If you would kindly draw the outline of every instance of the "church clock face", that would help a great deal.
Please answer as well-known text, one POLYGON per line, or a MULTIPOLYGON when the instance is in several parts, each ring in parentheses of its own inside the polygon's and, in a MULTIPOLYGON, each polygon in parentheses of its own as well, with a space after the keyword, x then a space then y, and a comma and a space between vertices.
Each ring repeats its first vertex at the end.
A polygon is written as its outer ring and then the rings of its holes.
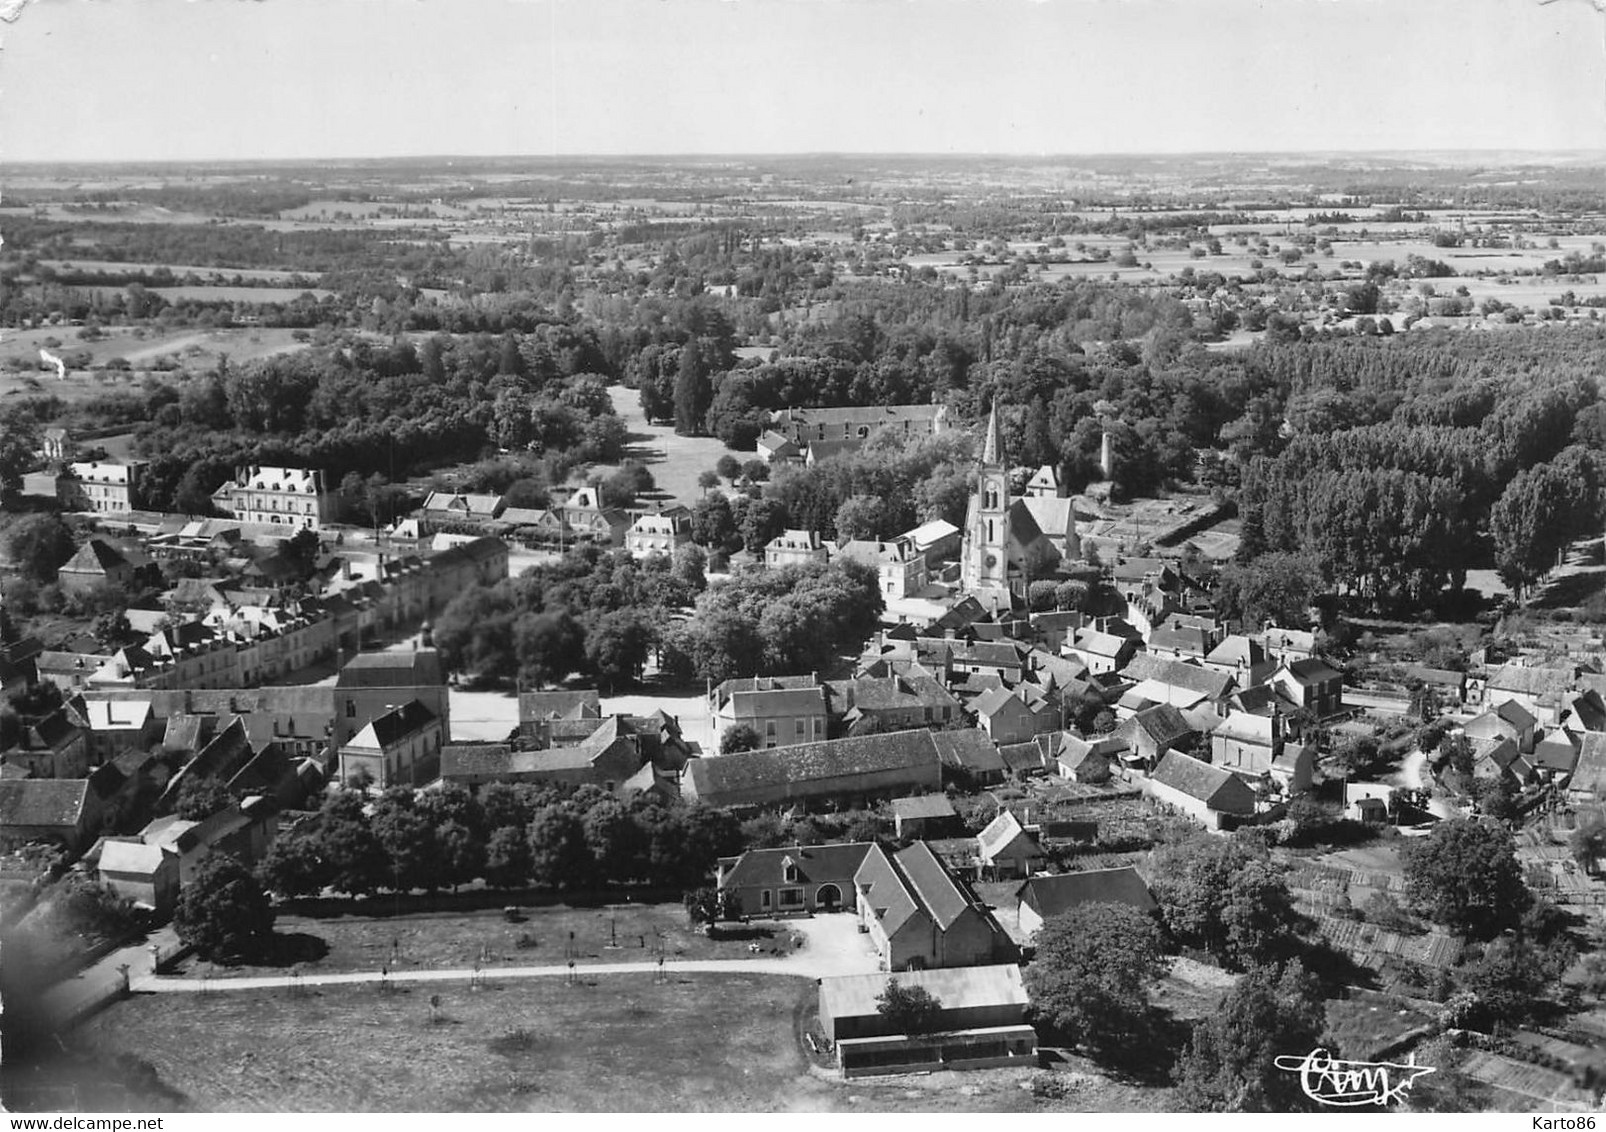
POLYGON ((993 554, 987 554, 984 560, 986 568, 991 569, 996 568, 998 561, 997 556, 993 554))

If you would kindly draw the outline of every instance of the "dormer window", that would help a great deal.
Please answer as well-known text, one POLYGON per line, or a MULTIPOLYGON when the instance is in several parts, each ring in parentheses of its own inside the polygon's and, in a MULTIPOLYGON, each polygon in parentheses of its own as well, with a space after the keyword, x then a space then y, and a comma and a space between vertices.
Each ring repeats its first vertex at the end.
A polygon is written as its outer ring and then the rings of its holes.
POLYGON ((790 856, 783 860, 783 881, 788 884, 794 884, 798 882, 799 876, 798 869, 796 864, 790 856))

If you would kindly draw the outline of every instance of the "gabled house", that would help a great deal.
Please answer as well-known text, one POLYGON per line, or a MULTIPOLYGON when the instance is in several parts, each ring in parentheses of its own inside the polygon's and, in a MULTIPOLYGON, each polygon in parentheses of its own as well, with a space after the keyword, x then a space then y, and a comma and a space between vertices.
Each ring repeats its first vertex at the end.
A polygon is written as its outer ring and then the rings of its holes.
POLYGON ((759 736, 760 746, 767 748, 822 741, 826 738, 829 715, 826 688, 813 673, 808 675, 736 678, 724 681, 711 691, 709 705, 714 743, 718 746, 730 728, 746 725, 759 736))
POLYGON ((498 494, 457 493, 433 491, 426 497, 423 507, 424 518, 438 522, 488 523, 502 515, 505 509, 505 500, 498 494))
POLYGON ((841 543, 835 557, 859 563, 875 571, 883 598, 888 601, 901 600, 916 596, 927 587, 929 578, 926 558, 914 548, 912 543, 900 539, 888 542, 864 540, 852 540, 841 543))
POLYGON ((1272 765, 1283 752, 1285 745, 1281 716, 1277 714, 1266 716, 1234 710, 1210 733, 1212 764, 1243 774, 1256 777, 1271 773, 1272 765))
POLYGON ((105 801, 87 778, 67 779, 0 779, 0 847, 15 846, 36 841, 55 842, 73 851, 85 847, 101 827, 105 801))
POLYGON ((1516 743, 1518 751, 1527 755, 1533 752, 1536 740, 1537 718, 1518 701, 1507 699, 1488 709, 1464 725, 1463 732, 1470 740, 1484 740, 1509 737, 1516 743))
POLYGON ((100 844, 97 871, 100 882, 116 893, 152 910, 161 918, 171 914, 180 890, 179 852, 169 846, 147 844, 141 840, 106 838, 100 844))
POLYGON ((1166 753, 1181 744, 1188 742, 1197 733, 1194 727, 1178 709, 1167 704, 1160 704, 1135 713, 1132 717, 1117 727, 1116 734, 1126 743, 1126 761, 1135 766, 1145 768, 1153 768, 1166 753))
POLYGON ((1146 784, 1146 790, 1156 801, 1186 814, 1210 830, 1224 830, 1253 818, 1256 811, 1256 793, 1244 780, 1231 772, 1175 751, 1170 751, 1163 757, 1146 784))
POLYGON ((1180 709, 1191 709, 1206 705, 1213 707, 1219 715, 1225 717, 1229 701, 1236 688, 1235 680, 1228 675, 1186 662, 1149 656, 1139 652, 1120 672, 1132 685, 1116 703, 1115 713, 1124 719, 1147 707, 1165 703, 1180 709))
POLYGON ((567 691, 519 692, 519 735, 539 747, 562 745, 554 738, 558 732, 580 730, 579 739, 591 734, 595 727, 571 728, 565 729, 559 725, 593 720, 599 726, 602 717, 599 694, 593 689, 567 691))
POLYGON ((764 546, 764 562, 767 569, 778 569, 790 566, 817 564, 824 564, 828 558, 828 549, 817 531, 803 529, 786 529, 764 546))
POLYGON ((1266 652, 1271 659, 1282 664, 1313 658, 1316 652, 1316 634, 1307 630, 1288 629, 1266 624, 1261 639, 1266 652))
POLYGON ((1148 636, 1146 647, 1150 654, 1159 658, 1193 662, 1202 664, 1220 642, 1219 632, 1195 626, 1178 624, 1173 618, 1154 628, 1148 636))
POLYGON ((939 838, 949 836, 959 826, 959 816, 947 794, 927 794, 893 799, 889 806, 894 822, 895 836, 899 840, 939 838))
POLYGON ((588 487, 577 490, 562 506, 557 508, 568 528, 579 538, 587 538, 605 546, 622 546, 630 522, 623 511, 603 505, 597 488, 588 487))
POLYGON ((1080 906, 1091 903, 1112 903, 1125 904, 1147 913, 1154 913, 1158 906, 1144 880, 1134 867, 1126 866, 1073 872, 1050 876, 1035 876, 1025 880, 1017 890, 1019 927, 1024 938, 1033 938, 1049 918, 1074 912, 1080 906))
POLYGON ((1484 687, 1484 702, 1494 704, 1514 700, 1547 727, 1559 723, 1564 704, 1578 676, 1577 668, 1530 667, 1508 662, 1489 676, 1484 687))
POLYGON ((873 845, 869 842, 852 843, 756 849, 719 861, 716 886, 733 900, 737 917, 745 918, 817 911, 855 910, 854 877, 873 845))
POLYGON ((1586 732, 1579 736, 1579 753, 1575 765, 1572 778, 1568 784, 1567 799, 1572 805, 1606 803, 1606 733, 1586 732))
POLYGON ((1059 730, 1062 722, 1059 705, 1034 685, 1022 684, 1009 689, 996 688, 986 692, 971 701, 969 709, 977 718, 978 724, 994 742, 1002 745, 1028 741, 1040 733, 1059 730))
POLYGON ((366 782, 381 791, 397 785, 417 786, 436 778, 439 768, 439 756, 446 739, 441 718, 418 700, 413 699, 374 718, 339 749, 339 774, 341 783, 366 782))
POLYGON ((1240 688, 1257 684, 1275 669, 1275 662, 1270 660, 1262 643, 1254 638, 1241 634, 1229 634, 1206 654, 1203 661, 1205 667, 1233 677, 1240 688))
POLYGON ((677 549, 691 542, 690 511, 681 504, 655 512, 644 513, 631 525, 625 536, 625 547, 634 557, 643 558, 656 554, 671 557, 677 549))
POLYGON ((1562 727, 1549 732, 1544 738, 1535 744, 1531 760, 1540 777, 1546 781, 1556 781, 1572 774, 1576 766, 1582 747, 1582 732, 1574 733, 1562 727))
POLYGON ((1319 718, 1325 718, 1343 710, 1342 693, 1343 683, 1342 674, 1319 658, 1312 658, 1280 663, 1271 680, 1282 692, 1301 707, 1311 710, 1319 718))
POLYGON ((1083 784, 1102 784, 1110 779, 1113 765, 1119 761, 1119 754, 1126 749, 1125 742, 1115 735, 1100 736, 1090 741, 1071 732, 1063 732, 1060 737, 1056 760, 1057 772, 1063 777, 1083 784))
POLYGON ((1094 674, 1117 672, 1126 667, 1141 647, 1141 642, 1136 639, 1094 629, 1082 629, 1075 632, 1063 647, 1064 654, 1077 658, 1094 674))
POLYGON ((803 450, 794 440, 773 430, 767 430, 758 438, 757 449, 760 459, 771 465, 801 464, 803 460, 803 450))
POLYGON ((983 903, 945 867, 926 842, 919 841, 891 855, 878 845, 871 845, 854 877, 855 899, 859 917, 879 955, 883 971, 946 967, 971 967, 1015 958, 1015 947, 983 903))
POLYGON ((963 707, 955 697, 925 670, 913 665, 903 674, 890 673, 882 676, 861 675, 849 680, 826 682, 828 709, 833 719, 839 720, 849 735, 926 726, 944 726, 963 716, 963 707))
POLYGON ((988 786, 1003 782, 1007 774, 1007 769, 996 744, 979 728, 931 732, 932 741, 940 756, 943 779, 970 788, 988 786))
POLYGON ((135 569, 129 558, 115 546, 103 539, 95 537, 88 540, 58 571, 58 583, 63 591, 70 594, 83 594, 103 585, 122 587, 130 585, 134 581, 135 569))
POLYGON ((1045 857, 1036 835, 1026 830, 1012 812, 1006 809, 1001 811, 977 836, 979 861, 984 874, 995 880, 1029 876, 1043 866, 1045 857))

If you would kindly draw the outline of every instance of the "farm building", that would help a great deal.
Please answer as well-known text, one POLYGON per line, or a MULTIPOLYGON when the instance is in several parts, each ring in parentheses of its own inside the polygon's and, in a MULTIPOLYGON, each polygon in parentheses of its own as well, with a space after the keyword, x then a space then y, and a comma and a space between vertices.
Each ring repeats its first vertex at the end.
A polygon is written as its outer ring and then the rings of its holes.
POLYGON ((942 1069, 958 1069, 1037 1064, 1036 1032, 1025 1022, 1028 1000, 1019 969, 1015 964, 1000 965, 911 972, 896 977, 900 986, 925 990, 943 1006, 936 1020, 939 1031, 925 1036, 894 1033, 880 1009, 878 999, 887 992, 888 977, 884 975, 853 975, 821 979, 819 994, 819 1016, 826 1036, 835 1043, 843 1077, 942 1069))
POLYGON ((942 762, 933 733, 922 729, 810 743, 691 760, 682 784, 683 792, 709 805, 747 807, 801 804, 851 803, 942 789, 942 762))
POLYGON ((947 794, 928 794, 893 799, 890 806, 895 825, 895 836, 900 840, 918 838, 947 836, 959 823, 958 814, 947 794))
POLYGON ((1157 905, 1147 885, 1135 868, 1129 866, 1067 873, 1053 876, 1032 877, 1023 882, 1017 891, 1020 932, 1029 940, 1049 918, 1069 912, 1080 905, 1097 902, 1126 904, 1147 912, 1153 912, 1157 905))
POLYGON ((882 968, 889 971, 984 964, 1014 957, 1014 945, 984 904, 963 883, 954 878, 927 843, 919 841, 891 855, 877 845, 871 845, 854 877, 855 898, 860 920, 880 956, 882 968))
POLYGON ((985 874, 995 879, 1028 876, 1043 864, 1044 856, 1036 835, 1026 830, 1012 812, 1003 809, 977 836, 979 861, 985 874))
POLYGON ((1226 829, 1255 815, 1256 797, 1254 790, 1236 774, 1174 751, 1165 755, 1147 783, 1148 792, 1156 800, 1183 812, 1213 831, 1226 829))

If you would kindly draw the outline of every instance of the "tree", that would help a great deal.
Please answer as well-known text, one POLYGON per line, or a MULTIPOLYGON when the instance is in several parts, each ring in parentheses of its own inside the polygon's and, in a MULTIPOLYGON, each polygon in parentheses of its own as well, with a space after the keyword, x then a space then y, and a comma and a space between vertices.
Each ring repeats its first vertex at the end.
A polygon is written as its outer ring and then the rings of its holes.
POLYGON ((774 499, 762 497, 750 501, 740 522, 739 528, 744 547, 750 554, 762 554, 766 545, 787 527, 788 515, 785 505, 774 499))
POLYGON ((537 885, 549 888, 577 888, 591 876, 593 862, 585 840, 584 829, 579 817, 568 807, 560 805, 547 805, 533 815, 528 831, 532 881, 537 885))
POLYGON ((36 430, 20 410, 6 413, 6 419, 0 422, 0 503, 11 503, 21 494, 24 476, 34 465, 36 452, 40 447, 40 441, 36 430))
POLYGON ((597 676, 605 691, 611 693, 619 686, 639 682, 654 640, 655 633, 641 612, 632 607, 602 614, 591 626, 585 637, 585 654, 591 671, 597 676))
POLYGON ((720 494, 704 496, 693 506, 690 519, 690 532, 693 542, 700 546, 716 549, 728 547, 737 541, 738 535, 729 500, 720 494))
POLYGON ((520 680, 530 685, 541 686, 560 682, 587 663, 586 635, 574 618, 566 611, 522 614, 513 625, 512 635, 520 680))
POLYGON ((1307 555, 1285 552, 1274 552, 1261 555, 1248 563, 1234 563, 1222 570, 1219 583, 1219 594, 1225 611, 1243 620, 1246 624, 1257 627, 1269 622, 1285 627, 1304 625, 1321 576, 1316 563, 1307 555))
POLYGON ((746 724, 737 724, 723 731, 720 741, 720 755, 756 750, 762 748, 762 738, 753 726, 746 724))
POLYGON ((1230 966, 1241 969, 1285 955, 1294 950, 1300 918, 1278 868, 1241 841, 1212 839, 1200 836, 1162 846, 1154 855, 1152 888, 1167 929, 1182 943, 1206 948, 1230 966))
POLYGON ((97 615, 91 631, 97 642, 111 651, 135 642, 139 639, 132 629, 125 610, 118 609, 109 609, 97 615))
POLYGON ((741 461, 734 455, 728 452, 721 455, 716 462, 714 470, 723 479, 733 482, 741 476, 742 472, 741 461))
POLYGON ((26 576, 42 584, 56 581, 57 569, 74 555, 75 546, 71 530, 60 517, 52 514, 27 515, 12 526, 7 537, 7 545, 13 564, 26 576))
POLYGON ((176 796, 174 812, 179 819, 186 821, 201 821, 235 804, 235 799, 224 783, 216 778, 186 774, 176 796))
POLYGON ((267 889, 287 897, 318 895, 329 881, 330 872, 318 850, 318 839, 312 835, 301 834, 277 837, 258 865, 256 874, 259 882, 267 889))
POLYGON ((1549 982, 1561 973, 1557 965, 1549 960, 1546 954, 1527 940, 1502 937, 1491 942, 1477 960, 1463 967, 1459 974, 1458 984, 1477 999, 1470 1020, 1480 1029, 1491 1029, 1498 1025, 1516 1027, 1533 1015, 1549 982))
POLYGON ((1298 1056, 1316 1048, 1324 1028, 1323 1006, 1298 962, 1284 969, 1257 967, 1245 975, 1208 1018, 1196 1025, 1177 1065, 1177 1099, 1180 1110, 1190 1112, 1298 1112, 1314 1110, 1316 1104, 1303 1094, 1298 1076, 1276 1067, 1277 1056, 1298 1056))
POLYGON ((614 798, 606 798, 588 807, 582 822, 585 843, 594 863, 597 880, 618 883, 627 882, 633 878, 641 847, 639 829, 625 806, 614 798))
POLYGON ((688 892, 684 895, 684 903, 691 923, 703 926, 706 935, 713 935, 720 921, 737 918, 739 913, 733 893, 710 886, 704 886, 688 892))
POLYGON ((878 1011, 898 1033, 914 1035, 936 1032, 941 1025, 942 1002, 923 987, 901 985, 896 978, 889 978, 885 988, 877 997, 878 1011))
POLYGON ((675 431, 682 435, 696 435, 702 430, 704 419, 712 399, 712 388, 710 378, 710 359, 705 356, 705 350, 701 341, 694 339, 681 348, 676 372, 673 397, 675 431))
POLYGON ((1034 1013, 1072 1043, 1102 1054, 1136 1048, 1145 1032, 1149 1008, 1146 988, 1166 970, 1161 932, 1151 916, 1127 904, 1096 902, 1080 905, 1072 912, 1048 918, 1038 934, 1036 956, 1026 970, 1026 985, 1034 1013))
POLYGON ((1532 900, 1523 880, 1510 831, 1490 820, 1458 819, 1438 823, 1427 837, 1406 844, 1402 850, 1407 898, 1426 916, 1465 937, 1485 940, 1518 923, 1532 900))
POLYGON ((180 940, 193 948, 202 959, 212 961, 246 956, 258 949, 271 937, 275 915, 271 902, 259 883, 237 859, 226 854, 215 854, 204 861, 191 882, 181 890, 175 911, 174 925, 180 940))
POLYGON ((484 876, 487 883, 494 887, 518 887, 529 883, 531 875, 531 855, 524 826, 507 825, 493 828, 486 846, 484 876))
POLYGON ((422 889, 432 891, 446 883, 444 864, 434 824, 414 806, 414 793, 407 787, 388 789, 376 804, 371 820, 371 830, 387 860, 388 882, 398 890, 422 889))
POLYGON ((327 798, 320 809, 320 823, 315 835, 317 850, 327 869, 327 885, 339 892, 355 895, 370 894, 392 882, 386 853, 372 832, 361 793, 344 790, 327 798))

